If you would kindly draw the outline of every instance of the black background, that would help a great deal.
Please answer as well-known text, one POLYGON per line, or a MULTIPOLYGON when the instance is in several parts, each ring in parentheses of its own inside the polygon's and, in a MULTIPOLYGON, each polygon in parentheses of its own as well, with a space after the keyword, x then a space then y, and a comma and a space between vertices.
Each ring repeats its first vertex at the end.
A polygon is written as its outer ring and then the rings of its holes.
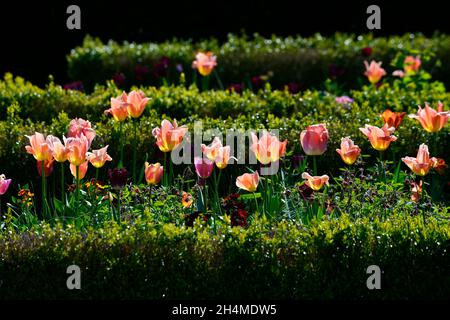
POLYGON ((366 9, 371 4, 380 5, 382 28, 374 35, 402 34, 406 32, 422 32, 429 36, 436 30, 447 33, 450 31, 449 13, 444 3, 431 0, 419 4, 415 1, 332 1, 289 1, 283 0, 269 1, 265 0, 193 1, 152 0, 142 1, 130 0, 119 2, 104 1, 54 0, 29 3, 21 1, 0 4, 0 22, 1 44, 0 74, 7 72, 22 76, 36 84, 42 85, 46 83, 49 74, 53 74, 57 83, 64 83, 68 81, 66 73, 66 56, 72 48, 80 44, 86 34, 100 37, 102 40, 157 41, 172 39, 173 37, 199 39, 213 36, 223 40, 229 32, 238 33, 245 30, 248 35, 256 32, 268 36, 274 33, 280 35, 310 35, 316 32, 326 35, 339 31, 359 34, 369 32, 366 28, 366 9), (67 30, 66 25, 66 8, 73 3, 81 7, 81 30, 67 30))

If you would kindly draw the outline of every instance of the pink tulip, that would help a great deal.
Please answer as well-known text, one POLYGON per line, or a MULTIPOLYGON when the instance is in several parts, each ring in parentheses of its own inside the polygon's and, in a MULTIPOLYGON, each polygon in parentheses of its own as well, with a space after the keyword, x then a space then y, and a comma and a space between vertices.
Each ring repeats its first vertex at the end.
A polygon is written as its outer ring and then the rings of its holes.
POLYGON ((121 96, 116 98, 111 98, 111 108, 106 110, 104 114, 112 114, 113 118, 117 121, 120 122, 126 120, 129 114, 128 111, 129 102, 128 104, 128 98, 125 92, 123 92, 121 96))
POLYGON ((66 146, 68 150, 68 160, 71 164, 75 166, 79 166, 85 162, 87 154, 87 151, 89 147, 88 144, 89 144, 87 139, 82 133, 81 136, 73 138, 68 138, 66 141, 66 146))
POLYGON ((392 75, 396 77, 402 78, 405 77, 405 72, 401 70, 397 70, 393 71, 392 75))
POLYGON ((315 191, 316 191, 320 190, 323 186, 324 184, 328 185, 329 183, 329 178, 327 175, 317 176, 312 176, 308 173, 307 172, 303 172, 302 174, 302 178, 307 180, 305 183, 306 185, 315 191))
POLYGON ((404 66, 405 73, 413 73, 417 72, 420 68, 421 64, 421 60, 419 56, 417 57, 411 56, 407 56, 405 59, 403 64, 404 66))
POLYGON ((373 148, 379 151, 384 151, 389 147, 390 143, 397 140, 397 138, 391 134, 395 131, 395 127, 390 127, 386 124, 381 128, 374 126, 368 125, 366 124, 364 128, 358 128, 362 133, 367 136, 373 148))
POLYGON ((6 179, 5 175, 3 174, 1 175, 0 176, 0 195, 4 195, 7 191, 12 180, 10 179, 6 179))
POLYGON ((142 91, 131 91, 128 95, 127 97, 128 107, 127 106, 128 113, 131 117, 136 118, 140 117, 144 111, 147 104, 149 100, 142 91))
POLYGON ((443 111, 443 105, 440 101, 437 107, 437 111, 433 109, 426 103, 423 109, 419 106, 419 109, 416 115, 410 113, 409 118, 417 119, 424 129, 428 132, 432 133, 440 131, 447 123, 450 116, 450 111, 443 111))
POLYGON ((257 189, 259 182, 259 175, 257 171, 256 171, 252 174, 246 173, 242 175, 237 177, 236 182, 236 186, 241 189, 251 192, 255 192, 257 189))
POLYGON ((251 134, 252 144, 250 148, 254 153, 257 159, 261 164, 265 165, 278 160, 285 155, 287 143, 287 140, 280 142, 276 136, 270 134, 264 130, 262 135, 260 139, 252 132, 251 134))
POLYGON ((167 120, 163 120, 161 124, 161 128, 154 128, 152 131, 153 136, 157 139, 157 144, 159 148, 162 152, 167 152, 171 151, 175 148, 182 142, 183 138, 188 131, 188 128, 185 126, 178 127, 176 120, 174 120, 173 124, 167 120))
POLYGON ((69 137, 78 137, 82 135, 83 134, 87 139, 90 147, 92 142, 96 135, 96 133, 94 129, 92 129, 91 124, 90 122, 80 118, 76 118, 72 120, 71 121, 69 125, 68 136, 69 137))
POLYGON ((434 165, 437 160, 436 158, 430 158, 429 152, 428 150, 428 146, 424 144, 421 144, 418 151, 416 158, 410 157, 405 157, 401 159, 415 174, 421 176, 425 176, 434 165))
POLYGON ((153 164, 149 164, 147 161, 145 164, 145 178, 148 184, 152 185, 156 185, 157 184, 161 181, 163 174, 163 165, 162 167, 160 163, 153 164))
POLYGON ((211 52, 205 52, 207 53, 200 52, 196 54, 196 60, 194 60, 192 64, 192 68, 197 69, 199 73, 203 76, 208 76, 213 70, 217 64, 216 60, 216 56, 211 52))
MULTIPOLYGON (((84 178, 87 172, 89 163, 87 160, 78 166, 78 180, 80 180, 84 178)), ((70 166, 70 170, 73 177, 76 178, 76 166, 71 163, 70 166)))
POLYGON ((355 146, 354 142, 348 137, 341 139, 341 149, 336 149, 336 152, 340 155, 342 159, 346 164, 351 165, 356 161, 359 156, 361 152, 361 150, 356 144, 355 146))
POLYGON ((363 61, 366 68, 366 70, 364 74, 372 84, 375 84, 379 82, 384 75, 386 75, 386 71, 381 67, 382 63, 382 62, 377 63, 376 61, 372 60, 370 64, 370 66, 367 61, 363 61))
POLYGON ((53 157, 52 152, 50 148, 49 143, 46 139, 43 134, 36 132, 35 133, 35 134, 31 136, 25 136, 29 139, 30 145, 25 146, 27 153, 28 153, 33 155, 36 160, 41 161, 49 160, 53 157))
POLYGON ((98 150, 93 150, 92 152, 88 152, 87 155, 87 159, 95 168, 99 168, 103 167, 106 161, 112 161, 112 159, 108 153, 107 152, 108 145, 98 150))
POLYGON ((300 139, 301 144, 304 151, 307 155, 322 155, 326 150, 329 137, 328 132, 324 124, 319 124, 313 125, 308 126, 305 130, 301 132, 300 139))
POLYGON ((207 179, 212 173, 214 166, 214 162, 206 158, 199 157, 195 157, 194 159, 194 163, 197 175, 201 178, 203 179, 207 179))
POLYGON ((215 137, 212 142, 209 146, 204 145, 206 144, 201 144, 202 153, 210 160, 213 161, 215 161, 216 157, 217 157, 219 148, 222 147, 222 143, 220 139, 217 137, 215 137))
MULTIPOLYGON (((66 161, 67 159, 68 150, 65 145, 61 142, 59 138, 55 137, 56 136, 49 135, 47 138, 48 143, 54 159, 58 162, 62 163, 66 161)), ((67 138, 63 137, 65 143, 66 139, 67 138)))

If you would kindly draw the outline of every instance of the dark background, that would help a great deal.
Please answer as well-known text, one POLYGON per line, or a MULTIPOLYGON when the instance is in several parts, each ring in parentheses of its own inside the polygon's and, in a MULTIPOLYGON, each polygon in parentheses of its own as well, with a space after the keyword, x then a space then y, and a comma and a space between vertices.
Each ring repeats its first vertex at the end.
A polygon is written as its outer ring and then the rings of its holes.
POLYGON ((205 1, 201 0, 176 2, 172 0, 146 1, 127 0, 119 3, 108 1, 53 0, 36 3, 25 3, 21 1, 0 4, 0 23, 1 43, 0 75, 7 71, 40 85, 47 83, 49 74, 53 75, 57 83, 67 83, 66 60, 65 55, 69 53, 71 48, 81 44, 83 38, 87 34, 99 37, 103 40, 160 41, 175 37, 199 39, 213 36, 223 40, 229 32, 238 33, 245 30, 248 35, 256 32, 268 36, 274 33, 280 35, 310 35, 317 32, 327 35, 337 31, 357 33, 367 33, 366 24, 366 8, 371 4, 380 5, 382 29, 374 35, 402 34, 406 32, 422 32, 429 35, 438 30, 446 33, 450 33, 449 13, 444 4, 431 0, 418 4, 414 1, 337 1, 329 2, 319 1, 253 0, 205 1), (66 25, 66 8, 73 3, 81 7, 81 30, 67 30, 66 25))

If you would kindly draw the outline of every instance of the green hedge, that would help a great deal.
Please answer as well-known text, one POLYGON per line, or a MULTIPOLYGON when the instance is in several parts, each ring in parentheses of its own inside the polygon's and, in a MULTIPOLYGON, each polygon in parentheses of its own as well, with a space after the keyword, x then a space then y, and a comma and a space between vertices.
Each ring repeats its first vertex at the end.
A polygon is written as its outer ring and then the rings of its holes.
POLYGON ((176 69, 177 65, 181 65, 186 76, 190 81, 193 76, 191 65, 197 50, 212 50, 218 57, 218 72, 222 81, 226 85, 233 83, 243 83, 247 85, 251 77, 272 74, 270 81, 277 89, 291 82, 298 83, 307 88, 320 86, 330 75, 330 68, 335 68, 339 82, 348 88, 355 88, 364 70, 363 61, 369 59, 382 60, 389 73, 395 69, 388 64, 399 54, 415 54, 431 58, 424 65, 425 69, 430 71, 434 78, 449 84, 450 74, 450 36, 437 34, 430 39, 419 34, 406 34, 402 36, 393 36, 386 38, 377 38, 370 35, 357 35, 339 34, 329 37, 323 37, 319 34, 305 38, 299 36, 282 38, 278 37, 264 38, 256 34, 252 37, 229 35, 228 40, 222 44, 213 39, 198 42, 175 40, 159 43, 145 43, 139 44, 125 42, 121 44, 111 41, 105 44, 101 40, 86 36, 82 46, 74 48, 67 57, 69 75, 73 80, 82 81, 86 89, 91 90, 95 84, 102 84, 120 72, 125 76, 124 88, 139 83, 150 85, 161 85, 162 79, 154 76, 155 66, 162 57, 168 57, 170 61, 167 78, 172 83, 179 81, 179 73, 176 69), (136 66, 147 67, 149 72, 141 78, 142 74, 136 74, 135 70, 136 66), (369 46, 373 49, 371 56, 365 56, 361 50, 369 46))
POLYGON ((111 298, 139 298, 162 299, 208 298, 257 299, 261 298, 318 299, 342 298, 361 299, 382 299, 431 298, 450 299, 450 229, 448 223, 430 220, 424 225, 420 217, 393 217, 384 222, 363 219, 352 221, 345 215, 338 219, 314 224, 308 229, 288 221, 270 225, 262 220, 255 222, 247 229, 226 227, 213 234, 208 227, 197 223, 194 228, 178 227, 171 224, 154 225, 147 221, 120 227, 111 223, 98 230, 77 231, 71 228, 51 228, 44 225, 26 233, 5 232, 0 235, 0 273, 1 277, 0 296, 7 299, 40 298, 44 299, 111 298), (82 274, 81 290, 69 291, 66 287, 66 268, 73 264, 80 266, 82 274), (382 269, 381 290, 368 290, 366 268, 374 263, 382 269))
MULTIPOLYGON (((357 129, 367 123, 382 126, 382 121, 379 115, 385 108, 412 113, 417 112, 417 103, 422 105, 427 101, 435 106, 438 101, 442 101, 447 111, 450 105, 450 94, 445 92, 439 85, 431 85, 428 90, 397 89, 393 86, 387 85, 378 89, 371 87, 365 87, 360 91, 354 90, 349 93, 356 100, 348 110, 334 101, 335 95, 322 91, 307 91, 293 95, 285 91, 270 90, 269 87, 256 93, 246 91, 241 95, 224 91, 198 92, 197 88, 173 87, 141 87, 151 99, 143 116, 139 120, 138 163, 143 163, 146 158, 152 162, 163 161, 154 144, 155 140, 151 134, 153 128, 159 126, 163 118, 176 118, 180 124, 188 125, 191 131, 196 120, 201 120, 205 129, 216 128, 223 130, 232 128, 257 129, 267 128, 280 130, 280 138, 289 139, 288 150, 288 157, 301 153, 299 134, 308 125, 322 122, 326 123, 330 133, 330 141, 328 149, 324 156, 319 158, 319 165, 334 173, 343 165, 334 149, 338 148, 342 137, 349 136, 363 149, 363 153, 373 155, 368 161, 372 161, 379 155, 371 147, 367 139, 357 129)), ((117 123, 109 116, 104 115, 103 111, 109 107, 111 97, 119 95, 121 91, 111 84, 107 87, 97 87, 96 91, 89 95, 75 91, 67 91, 51 83, 43 90, 19 78, 8 75, 0 83, 0 160, 2 172, 10 176, 15 175, 16 182, 25 183, 35 176, 30 176, 30 169, 35 167, 34 158, 26 153, 24 147, 28 142, 24 135, 37 131, 58 136, 66 135, 68 124, 73 117, 80 117, 90 120, 99 134, 94 141, 93 149, 109 144, 112 157, 118 160, 117 135, 117 123)), ((401 126, 395 134, 400 138, 391 145, 387 158, 393 160, 408 155, 414 155, 419 144, 426 143, 433 147, 432 135, 426 133, 416 120, 405 118, 401 126)), ((450 149, 448 145, 449 126, 447 125, 437 136, 437 146, 432 155, 450 160, 450 149)), ((127 138, 125 152, 131 149, 132 126, 128 120, 124 127, 127 138)))

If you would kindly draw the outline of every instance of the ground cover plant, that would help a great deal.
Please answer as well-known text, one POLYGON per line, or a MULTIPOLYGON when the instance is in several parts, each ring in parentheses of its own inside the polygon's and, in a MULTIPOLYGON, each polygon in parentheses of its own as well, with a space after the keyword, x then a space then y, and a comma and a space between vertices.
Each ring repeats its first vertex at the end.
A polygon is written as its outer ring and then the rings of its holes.
MULTIPOLYGON (((438 65, 434 55, 418 50, 437 40, 417 36, 403 51, 394 52, 390 45, 402 38, 371 40, 376 46, 386 46, 392 60, 361 60, 350 78, 358 80, 349 89, 332 74, 315 89, 289 85, 278 87, 281 82, 269 76, 253 87, 247 73, 239 73, 241 85, 224 86, 221 57, 213 51, 192 51, 189 43, 163 43, 155 51, 190 55, 189 74, 181 67, 176 78, 167 77, 156 87, 147 85, 144 74, 142 83, 101 82, 84 93, 79 83, 62 87, 51 81, 42 89, 8 73, 0 83, 0 208, 0 274, 5 275, 0 291, 7 298, 58 298, 67 296, 65 268, 73 263, 83 268, 83 290, 70 293, 73 298, 366 298, 448 298, 450 229, 448 124, 450 96, 442 82, 435 80, 427 66, 438 65), (368 290, 366 268, 374 264, 383 269, 383 290, 368 290)), ((332 40, 292 38, 292 51, 301 43, 324 53, 332 40)), ((68 59, 72 69, 84 73, 77 56, 98 48, 87 40, 83 48, 77 48, 68 59)), ((244 47, 255 45, 237 37, 220 47, 213 42, 203 43, 206 49, 218 49, 226 67, 225 47, 240 41, 244 47)), ((277 51, 279 44, 265 47, 277 51)), ((118 52, 124 48, 111 44, 118 52)))

